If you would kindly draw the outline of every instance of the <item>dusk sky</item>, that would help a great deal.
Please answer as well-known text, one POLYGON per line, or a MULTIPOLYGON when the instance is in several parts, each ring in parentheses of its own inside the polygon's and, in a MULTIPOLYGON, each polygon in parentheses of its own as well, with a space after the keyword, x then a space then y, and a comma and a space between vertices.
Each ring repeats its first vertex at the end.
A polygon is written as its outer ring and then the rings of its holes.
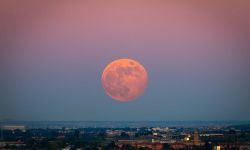
POLYGON ((0 119, 31 120, 67 120, 96 121, 109 120, 113 121, 186 120, 250 120, 250 0, 219 1, 215 0, 198 1, 138 0, 113 0, 101 1, 94 0, 66 1, 0 0, 0 119), (101 81, 102 72, 106 65, 119 58, 131 58, 140 62, 148 72, 148 85, 143 95, 136 100, 126 103, 113 100, 104 91, 101 81))

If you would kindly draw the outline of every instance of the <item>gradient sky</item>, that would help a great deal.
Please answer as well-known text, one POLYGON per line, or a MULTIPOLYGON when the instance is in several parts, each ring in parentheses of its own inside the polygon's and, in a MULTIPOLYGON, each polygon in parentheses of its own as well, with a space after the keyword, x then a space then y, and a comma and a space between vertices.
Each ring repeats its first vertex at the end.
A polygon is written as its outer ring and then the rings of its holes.
POLYGON ((98 1, 94 0, 78 1, 54 1, 12 0, 0 0, 0 119, 35 120, 156 120, 250 120, 250 0, 219 1, 215 0, 198 1, 134 0, 116 0, 98 1), (101 84, 101 74, 107 64, 118 58, 131 58, 139 61, 147 69, 149 77, 149 84, 144 94, 135 101, 127 103, 116 102, 105 94, 101 84))

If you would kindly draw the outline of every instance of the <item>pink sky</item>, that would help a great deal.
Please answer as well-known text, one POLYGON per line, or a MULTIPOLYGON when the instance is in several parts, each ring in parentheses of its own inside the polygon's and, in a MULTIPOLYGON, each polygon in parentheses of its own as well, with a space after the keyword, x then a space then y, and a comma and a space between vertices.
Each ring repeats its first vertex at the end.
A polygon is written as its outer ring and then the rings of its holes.
MULTIPOLYGON (((168 82, 170 86, 179 87, 178 82, 182 82, 184 86, 191 87, 193 93, 201 87, 208 87, 208 91, 213 91, 213 85, 230 93, 227 87, 234 87, 246 89, 249 83, 250 67, 250 0, 218 1, 164 1, 132 0, 120 1, 116 0, 106 1, 62 1, 58 2, 46 1, 34 1, 30 0, 18 1, 1 0, 0 5, 0 62, 6 75, 18 83, 27 83, 27 89, 32 88, 31 82, 43 82, 44 86, 52 85, 56 88, 65 82, 71 86, 80 85, 79 81, 86 82, 99 79, 105 65, 117 58, 129 57, 137 60, 144 64, 149 73, 149 83, 160 92, 169 85, 161 85, 168 82)), ((239 106, 249 103, 244 100, 237 102, 233 101, 231 105, 225 106, 225 111, 235 104, 239 106)), ((163 93, 153 94, 162 97, 168 97, 163 93)), ((99 83, 93 82, 94 87, 99 87, 99 83)), ((181 92, 181 88, 173 92, 181 92)), ((81 90, 87 90, 87 86, 81 90)))

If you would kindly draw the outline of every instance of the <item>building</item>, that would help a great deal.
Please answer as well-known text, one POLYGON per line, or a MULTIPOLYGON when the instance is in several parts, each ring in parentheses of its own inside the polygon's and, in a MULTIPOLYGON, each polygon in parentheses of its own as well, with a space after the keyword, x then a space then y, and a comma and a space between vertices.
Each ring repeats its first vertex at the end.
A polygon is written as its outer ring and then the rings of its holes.
POLYGON ((214 150, 221 150, 221 147, 220 146, 216 146, 215 145, 214 150))
POLYGON ((198 145, 196 146, 200 145, 200 143, 199 134, 197 130, 195 130, 194 133, 194 141, 193 139, 194 145, 198 145))
POLYGON ((108 130, 106 131, 107 137, 111 137, 120 136, 122 132, 121 130, 108 130))
POLYGON ((120 148, 124 147, 123 146, 128 144, 135 148, 139 149, 140 148, 148 148, 154 150, 162 150, 163 146, 163 144, 158 142, 149 142, 146 140, 118 140, 117 145, 120 148))

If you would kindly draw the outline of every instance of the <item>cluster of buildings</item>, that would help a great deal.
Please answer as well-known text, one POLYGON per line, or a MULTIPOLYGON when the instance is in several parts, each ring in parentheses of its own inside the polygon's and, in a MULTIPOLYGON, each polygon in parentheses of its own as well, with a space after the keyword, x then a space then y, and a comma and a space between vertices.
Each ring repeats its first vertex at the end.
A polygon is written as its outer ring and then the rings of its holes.
POLYGON ((162 150, 164 147, 164 145, 170 145, 168 146, 172 149, 180 149, 191 148, 195 146, 203 146, 206 144, 200 140, 200 138, 199 134, 197 130, 195 130, 193 134, 184 134, 182 138, 176 138, 175 134, 174 136, 174 131, 173 129, 165 128, 152 128, 151 131, 152 131, 152 135, 148 135, 146 136, 140 137, 133 139, 127 139, 117 140, 116 144, 121 148, 125 145, 130 145, 135 148, 146 148, 154 150, 162 150))
MULTIPOLYGON (((148 128, 151 134, 140 136, 133 136, 139 131, 130 132, 132 131, 112 130, 107 130, 107 137, 118 137, 116 140, 116 145, 121 148, 127 145, 130 145, 135 148, 146 148, 154 150, 159 150, 166 149, 166 146, 173 150, 184 149, 192 149, 196 148, 201 149, 226 150, 231 149, 246 150, 250 149, 250 140, 236 141, 230 141, 224 142, 228 139, 231 139, 246 133, 245 131, 240 132, 240 130, 238 134, 226 134, 230 130, 226 129, 221 131, 221 129, 211 129, 211 131, 208 129, 201 131, 204 133, 199 133, 198 129, 187 129, 179 131, 175 128, 161 128, 158 127, 154 128, 148 128), (123 132, 128 135, 131 135, 126 138, 119 138, 123 132)), ((250 134, 247 135, 250 137, 250 134)))
POLYGON ((231 149, 246 150, 250 149, 250 129, 239 130, 237 129, 231 131, 231 128, 204 128, 170 127, 172 128, 164 127, 124 128, 83 128, 79 129, 71 128, 49 129, 30 129, 20 125, 5 125, 1 127, 0 150, 10 147, 17 149, 22 149, 31 146, 24 142, 29 138, 36 143, 48 143, 47 147, 52 145, 58 149, 68 150, 75 149, 79 150, 87 148, 89 149, 94 148, 93 143, 96 143, 96 148, 101 150, 108 146, 113 142, 113 149, 124 149, 124 147, 129 146, 136 149, 144 148, 152 150, 160 150, 171 149, 173 150, 201 148, 199 149, 226 150, 231 149), (74 145, 76 139, 83 142, 77 145, 74 145), (62 146, 59 142, 64 143, 62 146), (3 133, 5 130, 5 136, 3 133), (88 138, 88 141, 84 140, 88 138))

